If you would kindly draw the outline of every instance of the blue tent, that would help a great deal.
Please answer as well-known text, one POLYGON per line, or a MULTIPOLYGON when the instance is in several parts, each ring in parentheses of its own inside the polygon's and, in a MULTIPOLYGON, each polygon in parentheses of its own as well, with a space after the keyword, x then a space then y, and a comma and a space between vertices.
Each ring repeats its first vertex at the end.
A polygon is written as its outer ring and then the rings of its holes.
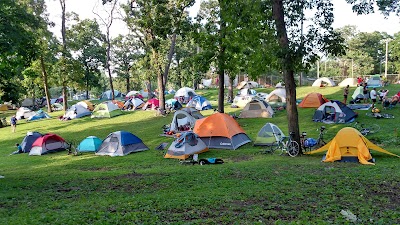
POLYGON ((166 108, 167 108, 175 110, 181 109, 182 107, 182 105, 175 99, 169 99, 165 102, 166 108))
MULTIPOLYGON (((101 95, 100 100, 111 100, 112 98, 112 94, 111 90, 107 90, 109 91, 106 91, 101 95)), ((114 96, 115 98, 122 97, 122 93, 117 90, 114 90, 114 96)))
POLYGON ((31 121, 38 120, 46 118, 51 118, 47 113, 42 110, 38 110, 35 115, 32 116, 27 119, 27 121, 31 121))
POLYGON ((149 149, 142 141, 142 140, 133 134, 129 132, 125 131, 118 131, 109 134, 104 140, 95 155, 123 156, 135 152, 147 150, 149 149))
POLYGON ((102 143, 102 140, 99 138, 95 136, 90 136, 81 141, 77 148, 78 151, 81 152, 96 152, 99 148, 102 143))
POLYGON ((42 137, 42 134, 38 132, 27 132, 27 134, 24 138, 20 145, 24 153, 29 153, 32 147, 32 144, 40 137, 42 137))
POLYGON ((200 110, 205 110, 212 109, 212 107, 210 103, 205 97, 199 96, 195 96, 187 103, 187 107, 197 108, 195 109, 200 110))

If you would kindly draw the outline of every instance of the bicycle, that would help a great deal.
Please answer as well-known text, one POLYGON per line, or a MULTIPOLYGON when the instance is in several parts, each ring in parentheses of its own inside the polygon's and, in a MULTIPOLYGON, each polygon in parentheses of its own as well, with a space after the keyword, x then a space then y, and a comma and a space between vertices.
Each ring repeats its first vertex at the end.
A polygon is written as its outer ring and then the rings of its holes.
POLYGON ((351 126, 354 128, 358 130, 363 136, 367 136, 368 134, 372 134, 378 132, 380 130, 380 126, 378 124, 374 124, 366 125, 362 123, 356 122, 351 126))
POLYGON ((302 150, 303 149, 305 153, 314 149, 317 149, 325 145, 326 145, 326 141, 324 139, 324 135, 327 131, 325 126, 321 126, 317 131, 319 131, 319 134, 317 140, 316 139, 314 143, 312 140, 305 138, 307 137, 307 133, 303 131, 300 137, 302 150))
POLYGON ((394 115, 386 113, 376 113, 368 112, 367 111, 366 116, 371 117, 378 118, 376 119, 383 118, 390 119, 394 119, 394 115))
POLYGON ((289 156, 294 157, 298 155, 300 148, 298 143, 294 140, 293 141, 294 132, 290 132, 287 142, 283 140, 287 138, 286 137, 282 137, 280 133, 273 133, 274 135, 279 137, 277 141, 271 145, 270 144, 269 149, 264 151, 264 153, 268 153, 280 155, 287 153, 289 156))

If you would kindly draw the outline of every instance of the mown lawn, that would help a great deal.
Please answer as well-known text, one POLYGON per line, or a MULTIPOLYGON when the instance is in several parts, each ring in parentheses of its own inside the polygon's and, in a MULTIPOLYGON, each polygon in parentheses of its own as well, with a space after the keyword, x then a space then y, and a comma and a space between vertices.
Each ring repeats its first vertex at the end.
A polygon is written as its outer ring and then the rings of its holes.
MULTIPOLYGON (((373 152, 376 166, 366 166, 356 163, 321 163, 321 155, 293 157, 260 154, 260 149, 248 144, 234 151, 226 150, 212 150, 201 155, 200 158, 217 157, 226 161, 221 165, 182 165, 176 160, 163 158, 164 152, 153 149, 163 142, 171 143, 172 139, 160 136, 164 124, 170 123, 172 116, 156 117, 154 112, 135 111, 110 119, 95 120, 86 118, 63 122, 56 119, 61 112, 52 113, 53 119, 18 124, 17 133, 12 134, 9 127, 0 129, 0 174, 6 178, 0 179, 0 224, 207 224, 341 224, 352 223, 340 214, 341 210, 348 210, 357 216, 359 224, 400 224, 400 158, 373 152), (88 136, 93 135, 103 139, 111 132, 119 130, 130 131, 142 139, 151 150, 122 157, 104 157, 87 154, 75 156, 63 152, 34 157, 23 154, 9 156, 15 149, 14 145, 22 140, 27 131, 51 132, 58 134, 71 142, 76 143, 88 136)), ((399 105, 395 108, 386 111, 395 115, 395 119, 377 119, 365 117, 365 111, 359 111, 358 121, 365 123, 379 123, 382 131, 367 138, 393 153, 400 154, 399 144, 400 140, 397 130, 400 119, 399 105)), ((287 135, 286 111, 278 111, 273 119, 239 119, 238 121, 250 138, 255 139, 258 131, 266 122, 276 123, 287 135)), ((310 137, 317 137, 317 128, 324 125, 328 128, 327 140, 333 138, 337 131, 350 124, 329 125, 311 122, 314 109, 300 109, 299 113, 301 130, 306 131, 310 137)), ((321 88, 302 87, 297 90, 298 98, 302 98, 309 92, 316 91, 324 94, 327 98, 342 100, 342 88, 321 88)), ((207 97, 216 106, 217 90, 204 90, 197 93, 207 97)), ((400 86, 390 85, 390 96, 400 91, 400 86)), ((239 113, 240 109, 231 108, 227 104, 226 113, 239 113)), ((272 89, 256 89, 261 92, 270 92, 272 89)), ((210 110, 203 113, 209 115, 214 111, 210 110)))

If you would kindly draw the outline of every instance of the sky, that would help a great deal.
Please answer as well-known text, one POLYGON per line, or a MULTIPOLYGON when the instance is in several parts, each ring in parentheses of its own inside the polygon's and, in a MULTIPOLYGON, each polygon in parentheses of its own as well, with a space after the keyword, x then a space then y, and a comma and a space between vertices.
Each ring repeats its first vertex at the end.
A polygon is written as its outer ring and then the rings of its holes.
MULTIPOLYGON (((339 28, 348 25, 355 25, 360 32, 371 32, 375 31, 386 32, 391 35, 400 32, 400 17, 392 16, 387 19, 385 19, 383 15, 378 13, 367 15, 357 16, 351 9, 351 5, 347 4, 344 0, 333 0, 334 6, 334 12, 335 18, 333 26, 335 28, 339 28)), ((102 9, 101 0, 66 0, 66 6, 67 12, 77 12, 81 19, 90 18, 97 18, 97 16, 93 14, 92 10, 95 8, 104 15, 100 9, 102 9)), ((61 33, 60 29, 61 19, 61 8, 58 0, 46 0, 48 8, 48 12, 50 13, 50 20, 56 23, 56 27, 51 30, 59 37, 58 33, 61 33)), ((122 21, 116 21, 111 27, 111 31, 113 38, 119 34, 127 34, 127 29, 122 21)), ((190 9, 190 14, 193 18, 196 14, 200 6, 200 0, 196 0, 196 4, 190 9)))

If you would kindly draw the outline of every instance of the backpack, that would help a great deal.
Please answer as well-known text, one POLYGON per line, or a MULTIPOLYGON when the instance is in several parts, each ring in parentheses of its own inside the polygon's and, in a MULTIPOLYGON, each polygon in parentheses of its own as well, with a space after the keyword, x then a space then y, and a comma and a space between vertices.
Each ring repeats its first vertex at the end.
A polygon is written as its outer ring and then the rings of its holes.
POLYGON ((315 139, 311 138, 307 138, 304 142, 305 147, 312 147, 316 145, 317 143, 317 141, 315 139))

